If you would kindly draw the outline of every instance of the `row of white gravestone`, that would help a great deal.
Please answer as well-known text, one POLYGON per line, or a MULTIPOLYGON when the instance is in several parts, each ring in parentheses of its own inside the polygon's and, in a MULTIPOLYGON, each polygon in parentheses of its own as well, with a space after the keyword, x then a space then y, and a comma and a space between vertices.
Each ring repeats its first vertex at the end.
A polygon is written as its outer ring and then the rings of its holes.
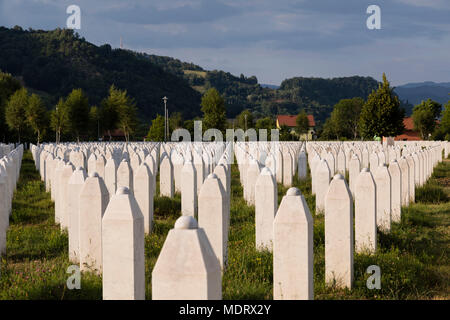
MULTIPOLYGON (((137 201, 139 184, 135 184, 134 196, 127 187, 119 187, 116 195, 111 197, 108 204, 109 195, 101 177, 95 172, 91 173, 87 179, 84 168, 79 167, 73 173, 67 184, 73 187, 73 191, 68 192, 74 196, 69 209, 73 211, 72 205, 78 204, 78 230, 78 245, 72 244, 71 240, 77 241, 70 231, 74 223, 69 224, 69 238, 72 261, 80 262, 82 270, 90 270, 103 274, 104 299, 143 299, 145 282, 143 271, 143 249, 138 245, 143 242, 144 232, 139 232, 139 225, 144 225, 144 218, 137 201), (134 230, 123 230, 125 216, 132 217, 134 230), (110 211, 121 217, 120 221, 111 222, 112 218, 107 218, 110 211), (128 237, 132 237, 129 243, 124 243, 125 248, 121 251, 119 240, 128 237), (134 260, 127 259, 131 248, 135 255, 134 260), (126 195, 127 201, 114 200, 126 195), (118 267, 121 271, 121 278, 117 279, 118 267), (79 202, 75 201, 79 192, 79 202), (113 251, 116 258, 113 258, 113 251), (79 250, 77 255, 77 246, 79 250)), ((202 187, 199 197, 199 220, 204 225, 203 232, 208 234, 208 244, 218 262, 218 279, 221 280, 221 269, 226 265, 229 219, 229 198, 228 193, 223 186, 229 190, 229 173, 225 163, 218 165, 215 169, 219 174, 210 174, 202 187)), ((48 157, 51 162, 52 155, 48 154, 41 159, 45 166, 48 157)), ((134 182, 139 181, 143 175, 139 170, 134 182)), ((61 166, 72 168, 70 163, 61 166)), ((221 285, 219 280, 219 294, 221 295, 221 285)), ((159 276, 155 276, 156 282, 159 276)), ((154 298, 159 297, 155 293, 154 298)))
MULTIPOLYGON (((152 298, 156 300, 163 299, 222 299, 222 273, 227 264, 228 248, 228 235, 230 215, 230 197, 231 169, 229 165, 230 145, 223 147, 218 143, 217 157, 212 166, 204 171, 204 157, 200 157, 196 150, 192 156, 189 151, 183 155, 184 161, 181 172, 181 181, 182 215, 168 235, 152 272, 152 298), (205 171, 211 173, 204 179, 197 180, 198 171, 202 175, 205 171), (197 209, 198 223, 195 218, 197 209), (197 182, 201 184, 199 190, 197 182)), ((162 176, 164 170, 169 170, 170 166, 164 166, 163 160, 160 171, 162 176)), ((167 164, 171 162, 167 152, 164 157, 167 164)), ((186 143, 182 146, 186 148, 186 143)))
POLYGON ((176 191, 181 193, 183 184, 183 170, 185 163, 190 162, 195 167, 196 175, 196 193, 199 194, 203 182, 208 175, 213 172, 217 164, 224 149, 224 143, 207 144, 203 147, 198 142, 194 143, 184 143, 177 143, 179 144, 169 143, 162 144, 160 157, 161 161, 160 165, 161 169, 160 180, 160 193, 162 196, 173 197, 176 191))
MULTIPOLYGON (((204 215, 209 221, 204 221, 204 228, 198 229, 192 216, 183 216, 171 232, 174 236, 168 237, 153 272, 152 281, 154 299, 182 299, 186 297, 202 299, 219 299, 221 295, 221 273, 226 257, 226 242, 224 228, 228 227, 228 221, 224 217, 223 210, 218 210, 219 214, 212 215, 200 214, 204 190, 215 190, 211 192, 206 192, 205 202, 211 202, 216 204, 215 208, 223 208, 223 200, 225 192, 217 176, 210 175, 201 189, 199 200, 199 223, 204 215), (192 251, 183 246, 183 240, 188 243, 199 244, 193 246, 192 251), (188 270, 199 270, 195 279, 188 270), (197 279, 207 279, 199 286, 197 279), (205 230, 209 228, 209 237, 205 230), (179 272, 169 272, 177 269, 179 272)), ((275 219, 269 215, 273 222, 274 280, 274 299, 312 299, 313 278, 312 273, 312 219, 304 199, 296 189, 290 189, 279 208, 275 219), (296 257, 292 263, 282 256, 296 257), (297 239, 288 242, 284 239, 289 236, 297 239), (283 203, 297 203, 297 205, 283 205, 283 203), (300 250, 291 243, 299 244, 300 250), (293 276, 299 281, 290 281, 293 276), (284 229, 290 226, 290 233, 284 229)), ((327 282, 335 281, 344 286, 351 286, 353 271, 353 248, 353 231, 340 233, 333 226, 337 225, 344 230, 352 229, 353 220, 350 191, 342 176, 338 174, 332 181, 325 199, 326 233, 328 240, 328 259, 326 253, 327 282), (334 248, 337 242, 345 244, 341 251, 344 261, 336 259, 339 255, 334 248)), ((274 199, 272 209, 276 208, 275 194, 273 186, 276 185, 273 176, 269 179, 273 189, 267 188, 266 194, 271 194, 274 199)), ((127 284, 134 290, 139 287, 139 283, 128 280, 127 284)), ((258 179, 270 173, 270 169, 264 167, 258 179)), ((121 194, 132 194, 124 188, 121 194)), ((207 206, 204 213, 214 210, 207 206)), ((255 188, 255 203, 257 198, 256 183, 255 188)), ((137 257, 134 261, 140 261, 137 257)), ((131 295, 124 297, 129 299, 131 295)))
MULTIPOLYGON (((56 208, 60 210, 58 215, 62 228, 67 228, 69 235, 69 254, 71 261, 81 264, 81 270, 90 270, 101 274, 106 262, 108 271, 108 263, 115 265, 120 264, 122 260, 109 259, 112 253, 103 247, 107 242, 104 238, 112 235, 115 242, 109 249, 119 246, 117 254, 121 253, 120 248, 123 239, 127 239, 130 234, 129 230, 122 230, 126 223, 120 219, 118 225, 107 227, 105 221, 109 221, 106 213, 110 203, 121 203, 113 200, 115 195, 108 192, 103 178, 95 171, 90 173, 88 178, 83 167, 79 167, 72 173, 73 167, 69 162, 65 163, 62 159, 55 159, 62 170, 58 177, 58 167, 54 170, 56 174, 54 175, 50 184, 55 192, 59 190, 59 194, 55 194, 56 208), (63 179, 65 170, 69 179, 63 179)), ((138 214, 142 219, 142 240, 145 232, 151 233, 153 214, 154 179, 146 162, 143 162, 137 169, 134 175, 134 195, 127 187, 123 187, 119 180, 117 193, 122 194, 126 193, 133 203, 133 209, 127 217, 119 204, 118 215, 125 219, 131 215, 134 220, 138 214)), ((46 157, 41 157, 42 164, 53 161, 53 156, 48 152, 46 157)), ((106 293, 111 291, 106 284, 105 298, 111 297, 106 293)), ((143 293, 136 296, 128 295, 129 298, 143 297, 143 293)), ((122 256, 128 256, 128 251, 124 249, 122 256)), ((108 170, 105 170, 105 180, 107 180, 108 170)), ((139 234, 131 233, 135 237, 140 238, 139 234)), ((125 289, 125 296, 130 292, 125 289)), ((52 165, 46 172, 50 173, 52 165)), ((129 277, 129 272, 123 275, 129 277)), ((111 204, 114 208, 118 205, 111 204)), ((118 294, 117 298, 123 297, 118 294)), ((127 174, 132 175, 128 170, 127 174)), ((103 274, 105 280, 105 272, 103 274)))
MULTIPOLYGON (((374 178, 368 168, 364 168, 356 172, 355 195, 351 195, 349 187, 341 174, 336 174, 332 180, 328 182, 324 197, 323 208, 325 215, 325 282, 341 287, 352 288, 353 278, 353 266, 354 244, 356 252, 374 253, 376 249, 376 233, 378 228, 384 231, 389 231, 391 221, 400 222, 401 206, 401 168, 394 158, 388 167, 384 164, 378 167, 374 178), (353 199, 355 199, 355 226, 353 231, 353 199)), ((312 230, 308 231, 312 226, 312 219, 303 197, 299 197, 298 200, 288 200, 290 196, 296 195, 300 196, 300 192, 294 188, 290 189, 276 213, 276 185, 268 168, 264 168, 257 182, 255 191, 257 199, 255 209, 256 244, 259 249, 271 249, 273 244, 274 270, 274 299, 312 299, 313 276, 312 267, 312 230), (298 202, 297 205, 283 206, 284 201, 298 202), (283 220, 283 226, 278 225, 283 220)), ((433 165, 423 174, 429 178, 434 165, 441 160, 442 147, 434 146, 411 155, 412 159, 416 154, 418 162, 421 156, 425 159, 433 158, 433 165)), ((327 178, 329 174, 327 163, 324 159, 322 163, 327 170, 327 178)), ((408 179, 407 183, 409 187, 409 170, 405 175, 408 179)), ((408 156, 402 159, 407 164, 408 156)), ((413 163, 410 169, 414 172, 413 163)))
POLYGON ((13 149, 13 145, 0 144, 0 155, 1 153, 0 162, 0 255, 6 254, 6 236, 9 225, 9 218, 12 213, 12 200, 17 184, 19 178, 23 155, 23 145, 19 145, 17 148, 13 149))
POLYGON ((261 168, 266 167, 270 170, 276 182, 283 184, 286 188, 292 186, 294 175, 298 172, 299 179, 306 179, 306 155, 302 148, 304 142, 258 142, 240 142, 235 144, 234 152, 235 152, 240 174, 240 180, 243 187, 243 195, 248 204, 255 205, 255 185, 261 171, 261 168))
MULTIPOLYGON (((396 159, 404 171, 408 170, 408 174, 403 176, 403 183, 405 187, 403 189, 402 204, 408 205, 409 201, 414 201, 414 186, 423 184, 428 175, 432 173, 430 165, 436 157, 435 152, 431 152, 416 146, 415 148, 402 148, 403 157, 396 154, 391 156, 391 162, 396 159), (433 159, 428 160, 428 157, 433 157, 433 159), (412 169, 404 169, 405 166, 412 169)), ((331 178, 334 174, 333 167, 333 160, 331 152, 327 152, 322 159, 317 152, 312 151, 312 158, 310 162, 312 178, 312 191, 316 196, 316 211, 323 211, 323 200, 331 178)), ((358 175, 362 168, 366 167, 357 152, 353 152, 348 168, 350 189, 354 197, 354 184, 358 175)), ((388 163, 384 152, 372 152, 370 156, 371 159, 370 164, 371 171, 375 173, 380 165, 388 163)), ((442 143, 439 142, 433 146, 427 147, 435 150, 439 149, 436 154, 443 148, 442 143)), ((359 143, 363 145, 366 143, 359 143)))

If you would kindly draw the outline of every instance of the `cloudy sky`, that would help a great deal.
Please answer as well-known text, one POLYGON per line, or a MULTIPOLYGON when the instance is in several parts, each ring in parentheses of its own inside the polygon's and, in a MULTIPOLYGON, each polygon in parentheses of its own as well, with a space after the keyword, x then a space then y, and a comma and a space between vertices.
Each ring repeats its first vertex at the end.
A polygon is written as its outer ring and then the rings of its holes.
POLYGON ((126 48, 149 53, 174 57, 184 61, 196 63, 206 69, 219 69, 235 74, 256 75, 260 83, 279 84, 283 79, 296 76, 332 77, 357 75, 371 76, 379 80, 384 71, 394 86, 410 82, 432 81, 450 82, 450 0, 247 0, 21 0, 0 0, 0 25, 10 27, 18 24, 24 28, 49 29, 66 26, 66 8, 73 3, 81 8, 81 30, 77 31, 89 41, 98 45, 109 43, 113 47, 119 47, 121 37, 126 48), (381 8, 381 30, 370 30, 366 28, 367 7, 374 4, 381 8))

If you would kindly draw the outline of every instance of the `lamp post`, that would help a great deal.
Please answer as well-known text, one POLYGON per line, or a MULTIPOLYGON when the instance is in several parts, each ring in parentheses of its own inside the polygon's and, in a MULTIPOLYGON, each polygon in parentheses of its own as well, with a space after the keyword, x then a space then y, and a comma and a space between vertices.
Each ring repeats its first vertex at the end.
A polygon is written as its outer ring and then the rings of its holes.
POLYGON ((168 130, 168 117, 167 106, 167 102, 168 98, 165 96, 161 99, 164 101, 165 115, 164 119, 165 123, 164 128, 165 132, 164 133, 164 142, 167 142, 168 130))

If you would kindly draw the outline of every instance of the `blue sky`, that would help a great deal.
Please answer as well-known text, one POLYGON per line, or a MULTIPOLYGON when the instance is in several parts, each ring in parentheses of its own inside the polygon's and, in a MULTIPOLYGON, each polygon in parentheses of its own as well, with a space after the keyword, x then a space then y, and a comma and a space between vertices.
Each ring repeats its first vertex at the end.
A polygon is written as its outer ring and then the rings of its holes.
POLYGON ((126 48, 149 53, 174 57, 184 61, 195 63, 207 69, 219 69, 235 74, 256 75, 260 83, 278 84, 286 78, 297 76, 331 77, 356 75, 371 76, 379 80, 384 71, 393 85, 425 81, 450 82, 450 0, 299 0, 293 1, 275 0, 144 0, 0 0, 0 25, 11 27, 15 25, 37 29, 52 29, 66 26, 66 9, 71 3, 81 7, 81 28, 78 33, 97 45, 108 43, 115 47, 119 47, 121 35, 126 48), (381 7, 381 30, 368 30, 366 26, 366 8, 373 4, 381 7))

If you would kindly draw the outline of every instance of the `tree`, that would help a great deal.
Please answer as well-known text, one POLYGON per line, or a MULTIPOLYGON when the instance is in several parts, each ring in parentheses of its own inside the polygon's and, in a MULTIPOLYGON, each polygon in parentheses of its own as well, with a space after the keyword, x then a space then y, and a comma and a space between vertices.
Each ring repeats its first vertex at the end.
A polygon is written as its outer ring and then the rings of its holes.
POLYGON ((100 139, 100 120, 101 120, 99 107, 95 106, 90 107, 89 118, 89 134, 92 139, 93 137, 95 141, 100 139))
POLYGON ((442 107, 439 103, 435 102, 430 99, 426 100, 428 101, 423 101, 418 105, 414 107, 412 116, 414 124, 414 129, 420 133, 422 139, 427 140, 430 134, 435 130, 436 126, 436 118, 440 115, 442 107))
POLYGON ((275 120, 271 117, 266 117, 264 118, 258 119, 255 124, 255 129, 260 130, 260 129, 264 129, 267 130, 267 139, 268 141, 271 140, 271 130, 276 128, 275 120))
POLYGON ((450 139, 450 99, 444 107, 444 109, 442 113, 442 116, 440 124, 440 129, 442 132, 443 137, 444 135, 445 140, 449 141, 450 139))
POLYGON ((280 129, 279 130, 279 140, 282 141, 288 141, 292 140, 293 136, 292 138, 291 129, 286 125, 281 125, 280 129))
POLYGON ((359 134, 359 123, 361 111, 364 105, 364 99, 357 97, 350 99, 342 99, 335 105, 330 117, 331 119, 331 125, 335 135, 338 139, 342 137, 352 139, 356 139, 359 134))
POLYGON ((50 118, 50 126, 56 133, 56 143, 60 143, 61 139, 61 133, 65 132, 69 129, 70 125, 67 107, 65 103, 63 98, 60 98, 58 102, 55 107, 55 109, 51 111, 50 118))
POLYGON ((237 123, 239 128, 246 130, 250 128, 253 128, 254 118, 252 113, 247 109, 244 109, 237 117, 237 123))
POLYGON ((361 110, 360 123, 359 121, 361 135, 366 138, 373 138, 374 136, 385 137, 397 136, 404 131, 403 120, 405 112, 400 106, 399 98, 394 93, 384 73, 383 74, 383 83, 379 85, 378 89, 370 94, 366 103, 361 110))
POLYGON ((164 139, 164 117, 158 114, 156 118, 152 120, 152 124, 150 127, 147 137, 146 141, 156 141, 154 142, 163 141, 164 139))
POLYGON ((102 101, 102 106, 101 117, 103 124, 103 128, 108 131, 111 141, 111 131, 119 127, 124 133, 126 141, 129 141, 130 134, 134 133, 138 125, 137 116, 137 108, 133 99, 127 95, 127 90, 121 90, 112 85, 109 90, 109 96, 102 101))
POLYGON ((433 115, 435 119, 438 119, 441 115, 442 108, 442 104, 438 103, 439 102, 434 101, 431 99, 427 99, 426 103, 427 103, 433 112, 433 115))
POLYGON ((87 132, 89 117, 89 113, 90 109, 89 106, 88 99, 83 93, 82 89, 73 89, 67 98, 65 102, 68 114, 69 123, 71 131, 73 132, 78 142, 80 141, 80 137, 84 132, 88 133, 87 132))
POLYGON ((307 133, 309 129, 309 121, 306 113, 303 109, 298 115, 296 119, 296 127, 295 129, 296 131, 299 135, 307 133))
POLYGON ((109 94, 107 98, 103 99, 101 106, 100 115, 102 122, 102 129, 106 130, 109 136, 110 140, 112 139, 111 132, 117 128, 119 120, 118 110, 121 102, 121 97, 120 90, 117 90, 114 85, 111 85, 109 89, 109 94))
POLYGON ((28 103, 28 94, 27 89, 23 88, 16 91, 10 98, 6 106, 5 111, 5 116, 6 122, 9 128, 13 130, 17 131, 18 137, 18 142, 20 143, 21 134, 21 130, 23 129, 26 124, 25 109, 28 103))
POLYGON ((201 110, 204 114, 203 121, 203 125, 204 130, 211 128, 214 128, 219 130, 224 131, 226 126, 226 114, 225 103, 224 99, 215 88, 210 88, 203 96, 201 102, 201 110))
POLYGON ((183 122, 184 124, 183 118, 181 112, 174 112, 173 114, 172 112, 169 118, 169 131, 172 131, 179 128, 183 127, 183 122))
POLYGON ((33 130, 37 135, 37 142, 39 145, 41 136, 43 132, 47 126, 48 122, 47 115, 47 111, 45 106, 40 97, 36 94, 32 94, 29 98, 28 104, 25 109, 25 114, 27 123, 33 130))
POLYGON ((5 118, 5 109, 8 102, 10 98, 17 90, 21 89, 22 86, 18 80, 14 78, 11 74, 0 72, 0 137, 2 137, 5 142, 6 135, 8 128, 5 118))
POLYGON ((324 124, 320 133, 320 140, 329 141, 329 140, 333 140, 337 138, 334 122, 333 122, 331 117, 329 118, 327 118, 324 124))
POLYGON ((137 108, 135 103, 133 99, 127 95, 127 90, 119 90, 119 97, 118 102, 119 100, 118 109, 118 117, 119 119, 118 126, 123 132, 127 143, 130 139, 130 134, 134 133, 136 129, 138 124, 137 115, 137 108))

